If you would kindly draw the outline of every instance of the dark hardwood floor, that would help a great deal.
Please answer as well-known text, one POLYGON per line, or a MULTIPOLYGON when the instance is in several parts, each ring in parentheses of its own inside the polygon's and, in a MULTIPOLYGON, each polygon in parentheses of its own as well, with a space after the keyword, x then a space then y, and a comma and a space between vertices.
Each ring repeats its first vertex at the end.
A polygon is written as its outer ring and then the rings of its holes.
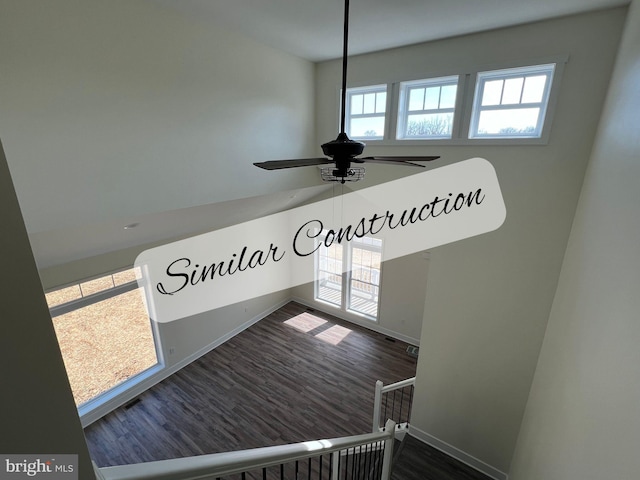
POLYGON ((406 353, 407 345, 317 311, 312 312, 297 303, 290 303, 139 396, 137 402, 118 409, 86 428, 85 433, 93 460, 100 466, 126 464, 366 433, 371 430, 375 381, 379 379, 389 384, 415 375, 416 359, 406 353))
MULTIPOLYGON (((85 429, 86 439, 93 459, 100 467, 142 462, 367 433, 371 430, 375 381, 379 379, 389 384, 415 375, 416 359, 405 352, 408 345, 295 303, 290 303, 142 394, 127 406, 121 407, 85 429)), ((394 466, 392 480, 491 480, 478 472, 408 435, 401 445, 394 466)))
POLYGON ((394 460, 394 466, 392 471, 391 480, 491 480, 491 478, 462 463, 409 435, 406 435, 394 460))

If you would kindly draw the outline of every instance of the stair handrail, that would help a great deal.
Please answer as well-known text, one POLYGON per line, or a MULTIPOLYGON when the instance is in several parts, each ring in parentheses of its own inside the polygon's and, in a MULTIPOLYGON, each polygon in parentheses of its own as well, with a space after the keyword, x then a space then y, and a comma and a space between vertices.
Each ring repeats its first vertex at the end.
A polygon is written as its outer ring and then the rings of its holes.
MULTIPOLYGON (((416 376, 391 384, 385 386, 381 380, 376 380, 374 399, 374 406, 372 428, 373 433, 386 429, 380 426, 380 417, 382 406, 382 398, 383 394, 410 386, 415 385, 415 382, 416 376)), ((400 425, 400 423, 393 422, 397 425, 400 425)))
MULTIPOLYGON (((385 441, 381 479, 386 480, 390 478, 395 426, 395 422, 389 420, 382 431, 353 436, 303 442, 284 445, 264 447, 237 451, 218 453, 133 464, 96 468, 97 479, 104 480, 193 480, 207 478, 215 478, 275 466, 331 453, 335 466, 341 451, 385 441)), ((334 467, 334 474, 338 471, 334 467)))

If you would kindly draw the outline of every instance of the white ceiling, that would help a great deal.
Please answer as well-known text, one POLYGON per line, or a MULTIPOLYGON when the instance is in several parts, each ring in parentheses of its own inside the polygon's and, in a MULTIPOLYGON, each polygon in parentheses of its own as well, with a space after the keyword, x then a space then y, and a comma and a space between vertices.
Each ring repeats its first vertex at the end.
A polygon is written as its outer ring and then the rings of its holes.
MULTIPOLYGON (((349 54, 358 54, 535 21, 592 10, 629 4, 627 0, 394 0, 350 0, 350 27, 349 54)), ((342 56, 342 25, 344 0, 150 0, 156 3, 207 23, 213 28, 220 26, 233 29, 262 43, 313 61, 321 61, 342 56)))
MULTIPOLYGON (((627 0, 351 0, 350 54, 357 54, 528 22, 585 11, 628 4, 627 0)), ((203 225, 213 228, 219 228, 304 203, 326 191, 326 185, 315 188, 287 192, 249 199, 119 220, 98 225, 86 225, 75 229, 45 232, 30 235, 33 250, 40 269, 77 259, 165 239, 200 233, 203 225), (139 222, 143 227, 126 230, 122 227, 129 222, 139 222)), ((146 0, 214 28, 220 26, 233 29, 260 42, 312 61, 319 61, 341 57, 342 51, 342 19, 344 4, 341 0, 146 0)))
POLYGON ((32 249, 37 265, 41 269, 89 257, 142 245, 147 246, 159 241, 172 241, 264 217, 281 211, 324 199, 331 195, 332 184, 324 184, 318 186, 280 192, 259 196, 163 212, 113 220, 96 224, 87 224, 69 229, 61 229, 29 234, 32 249), (132 228, 123 228, 129 224, 132 228))

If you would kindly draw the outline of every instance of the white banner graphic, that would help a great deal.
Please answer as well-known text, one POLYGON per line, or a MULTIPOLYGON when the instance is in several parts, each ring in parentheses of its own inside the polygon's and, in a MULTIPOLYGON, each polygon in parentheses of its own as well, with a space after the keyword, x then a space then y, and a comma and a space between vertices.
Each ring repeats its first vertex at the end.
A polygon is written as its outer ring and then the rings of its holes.
POLYGON ((314 254, 322 244, 329 246, 334 243, 346 244, 355 238, 372 237, 382 240, 384 261, 492 231, 500 227, 507 214, 494 168, 487 160, 474 158, 333 198, 147 250, 138 256, 136 264, 142 271, 141 286, 145 288, 150 318, 159 322, 168 322, 306 283, 314 280, 314 254))

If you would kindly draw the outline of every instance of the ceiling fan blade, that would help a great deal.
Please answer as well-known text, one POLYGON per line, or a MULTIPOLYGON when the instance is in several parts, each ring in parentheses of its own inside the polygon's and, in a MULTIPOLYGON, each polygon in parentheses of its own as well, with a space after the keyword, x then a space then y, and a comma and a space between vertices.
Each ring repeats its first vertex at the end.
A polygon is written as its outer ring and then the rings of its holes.
POLYGON ((282 160, 277 160, 253 163, 256 166, 268 170, 273 170, 289 168, 309 166, 314 166, 335 163, 332 159, 324 157, 319 157, 315 158, 298 159, 282 160))
POLYGON ((422 161, 432 161, 441 157, 437 156, 370 156, 368 157, 363 157, 354 159, 353 162, 358 163, 376 163, 400 165, 426 167, 424 165, 413 162, 422 161))
MULTIPOLYGON (((331 164, 335 164, 334 175, 322 178, 326 181, 340 181, 344 183, 347 175, 352 175, 356 170, 364 173, 364 168, 351 168, 350 164, 374 163, 412 166, 424 168, 426 166, 416 162, 432 161, 441 157, 437 156, 380 156, 358 157, 363 151, 365 144, 356 140, 351 140, 345 131, 346 121, 347 76, 348 56, 349 22, 349 0, 344 0, 343 52, 342 61, 342 70, 340 131, 336 140, 321 145, 323 153, 328 157, 322 157, 302 159, 278 160, 254 163, 255 166, 268 170, 273 170, 309 166, 317 166, 331 164)), ((361 174, 357 179, 363 178, 361 174)))

